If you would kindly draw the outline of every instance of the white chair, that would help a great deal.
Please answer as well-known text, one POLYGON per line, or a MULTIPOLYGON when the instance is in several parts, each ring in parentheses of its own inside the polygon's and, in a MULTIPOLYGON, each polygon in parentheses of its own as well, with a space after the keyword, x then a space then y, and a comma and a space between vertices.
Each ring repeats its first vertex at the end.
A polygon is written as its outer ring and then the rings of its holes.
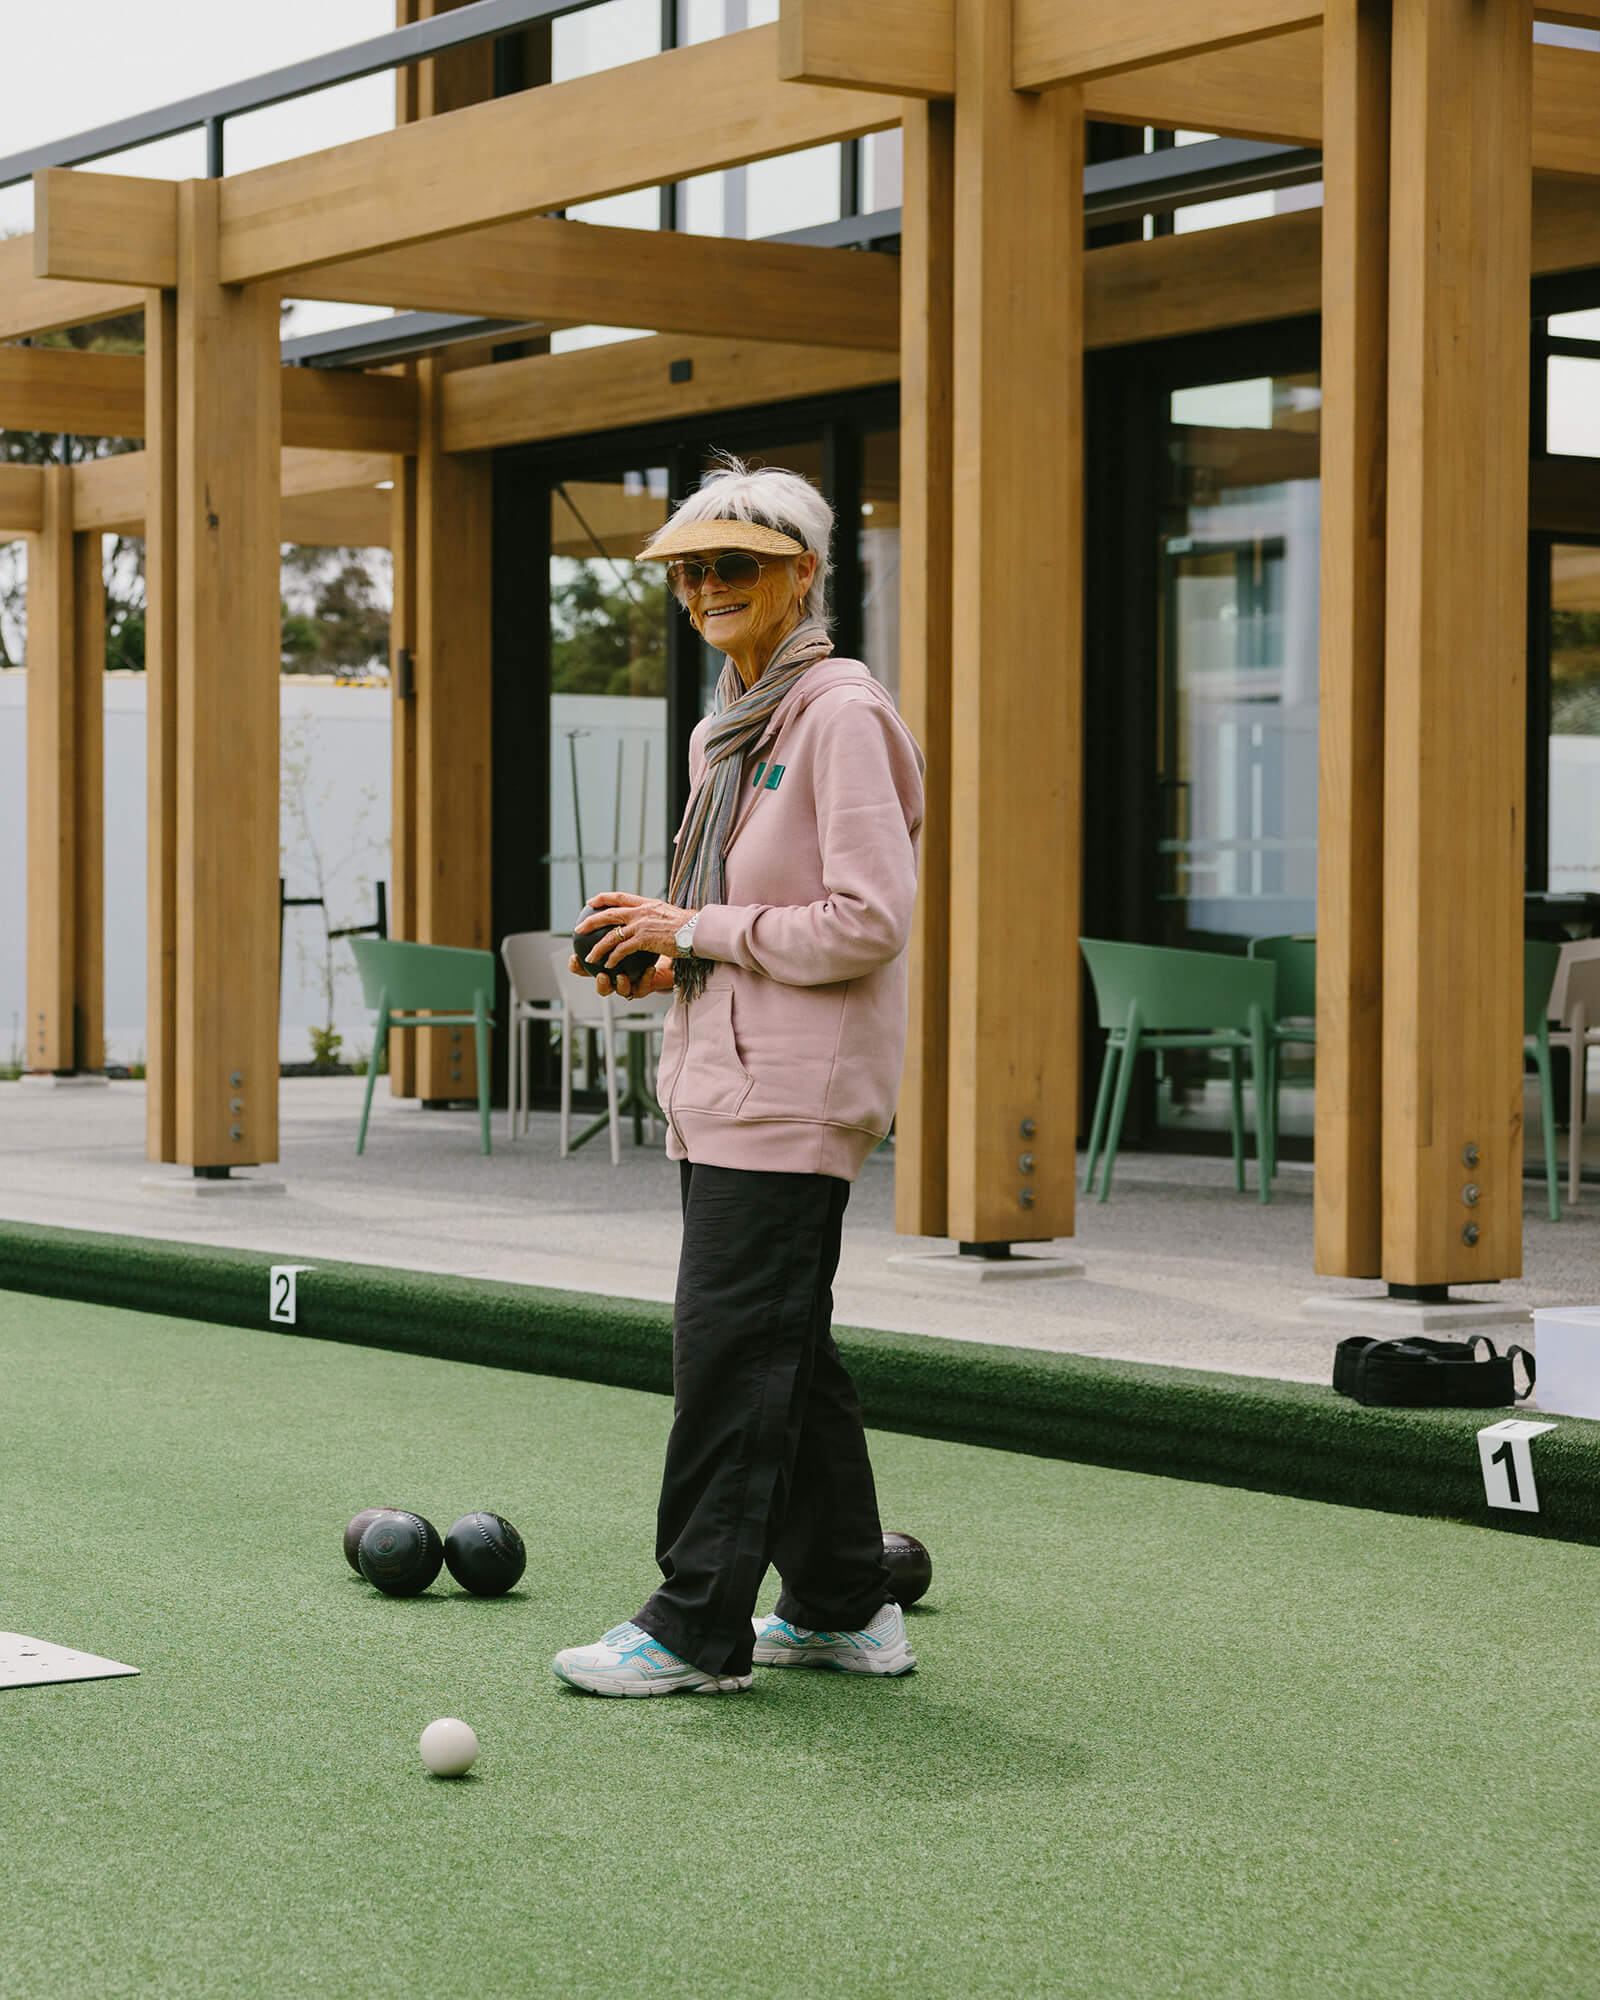
POLYGON ((532 1023, 559 1024, 563 1009, 561 993, 551 970, 551 951, 560 934, 543 930, 506 935, 500 949, 510 985, 508 1064, 508 1136, 512 1140, 528 1130, 531 1116, 530 1055, 532 1023))
POLYGON ((1600 939, 1576 941, 1563 946, 1549 1005, 1550 1020, 1561 1023, 1549 1031, 1550 1048, 1565 1048, 1570 1055, 1568 1201, 1578 1201, 1581 1181, 1582 1132, 1586 1114, 1588 1049, 1600 1043, 1600 939))
POLYGON ((653 1036, 662 1031, 673 994, 657 994, 628 1001, 617 995, 600 996, 592 977, 570 972, 571 941, 562 941, 551 947, 548 961, 563 1004, 561 1014, 561 1044, 560 1157, 568 1157, 572 1149, 570 1139, 572 1075, 571 1038, 574 1032, 597 1030, 603 1056, 612 1165, 620 1165, 620 1116, 616 1069, 616 1038, 618 1034, 645 1034, 646 1074, 650 1077, 653 1036))

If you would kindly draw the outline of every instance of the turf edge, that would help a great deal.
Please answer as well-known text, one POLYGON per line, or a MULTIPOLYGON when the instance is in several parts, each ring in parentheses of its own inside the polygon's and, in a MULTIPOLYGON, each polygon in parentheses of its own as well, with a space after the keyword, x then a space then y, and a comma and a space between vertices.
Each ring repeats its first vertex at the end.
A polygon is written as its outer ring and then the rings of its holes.
MULTIPOLYGON (((872 1426, 946 1440, 1375 1509, 1458 1520, 1515 1533, 1600 1545, 1600 1423, 1566 1417, 1536 1443, 1539 1514, 1512 1513, 1485 1505, 1475 1433, 1500 1412, 1368 1410, 1315 1385, 865 1329, 837 1328, 837 1336, 872 1426)), ((316 1262, 299 1274, 296 1335, 667 1394, 671 1391, 671 1312, 663 1304, 372 1265, 316 1262)), ((0 1288, 281 1333, 268 1319, 268 1269, 292 1258, 230 1248, 0 1222, 0 1288)))

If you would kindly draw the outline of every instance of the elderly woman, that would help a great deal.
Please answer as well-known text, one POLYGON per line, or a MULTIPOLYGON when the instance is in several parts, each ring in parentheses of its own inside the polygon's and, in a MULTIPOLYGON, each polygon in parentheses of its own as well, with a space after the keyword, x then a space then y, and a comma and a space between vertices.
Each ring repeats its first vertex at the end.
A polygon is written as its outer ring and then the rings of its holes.
POLYGON ((559 1678, 597 1694, 726 1693, 749 1687, 754 1663, 898 1676, 916 1665, 884 1563, 877 1501, 858 1400, 831 1334, 832 1287, 849 1187, 891 1123, 905 1047, 907 950, 923 809, 921 754, 887 694, 860 663, 833 657, 825 620, 832 509, 800 475, 723 461, 642 552, 668 561, 668 582, 697 630, 726 656, 713 710, 690 739, 691 800, 677 838, 668 901, 605 893, 592 930, 620 922, 595 964, 653 951, 658 964, 623 995, 673 989, 658 1086, 680 1172, 684 1232, 673 1323, 675 1408, 659 1504, 656 1558, 664 1581, 632 1620, 554 1659, 559 1678), (755 1621, 756 1596, 769 1564, 783 1580, 776 1613, 755 1621))

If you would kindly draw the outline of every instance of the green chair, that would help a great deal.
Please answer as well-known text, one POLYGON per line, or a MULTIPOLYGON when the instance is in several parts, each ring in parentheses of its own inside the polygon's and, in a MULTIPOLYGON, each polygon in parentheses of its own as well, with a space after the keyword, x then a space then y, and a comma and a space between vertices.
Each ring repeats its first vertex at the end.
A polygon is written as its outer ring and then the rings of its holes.
POLYGON ((1554 1092, 1549 1035, 1549 1005, 1563 947, 1553 942, 1526 941, 1524 945, 1524 1048, 1539 1075, 1549 1214, 1552 1222, 1560 1219, 1560 1203, 1554 1092))
POLYGON ((1274 1163, 1276 1167, 1279 1129, 1280 1048, 1287 1043, 1316 1044, 1316 938, 1310 934, 1285 935, 1252 938, 1247 949, 1250 958, 1269 959, 1277 968, 1276 1017, 1269 1027, 1269 1097, 1274 1163))
POLYGON ((1230 1073, 1235 1188, 1245 1190, 1241 1057, 1249 1053, 1256 1087, 1260 1202, 1269 1203, 1275 1162, 1271 1117, 1263 1112, 1269 1074, 1270 1029, 1275 1018, 1276 966, 1269 960, 1086 939, 1079 939, 1095 990, 1100 1024, 1110 1036, 1093 1119, 1084 1186, 1091 1193, 1103 1141, 1105 1157, 1098 1200, 1107 1201, 1137 1056, 1143 1048, 1226 1050, 1230 1073))
POLYGON ((392 1027, 449 1027, 472 1024, 475 1031, 477 1086, 483 1154, 490 1154, 490 1037, 496 963, 493 952, 353 936, 349 941, 361 975, 365 1004, 375 1011, 375 1030, 357 1146, 358 1155, 363 1152, 375 1084, 392 1027))

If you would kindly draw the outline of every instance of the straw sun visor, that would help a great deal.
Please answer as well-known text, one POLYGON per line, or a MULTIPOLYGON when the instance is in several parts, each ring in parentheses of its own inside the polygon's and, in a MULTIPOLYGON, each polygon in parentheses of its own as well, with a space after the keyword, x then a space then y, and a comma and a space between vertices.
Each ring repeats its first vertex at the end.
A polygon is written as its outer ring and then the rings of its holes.
POLYGON ((730 519, 670 523, 641 550, 639 559, 661 559, 734 550, 769 557, 794 556, 805 552, 805 544, 793 535, 756 523, 730 519))

